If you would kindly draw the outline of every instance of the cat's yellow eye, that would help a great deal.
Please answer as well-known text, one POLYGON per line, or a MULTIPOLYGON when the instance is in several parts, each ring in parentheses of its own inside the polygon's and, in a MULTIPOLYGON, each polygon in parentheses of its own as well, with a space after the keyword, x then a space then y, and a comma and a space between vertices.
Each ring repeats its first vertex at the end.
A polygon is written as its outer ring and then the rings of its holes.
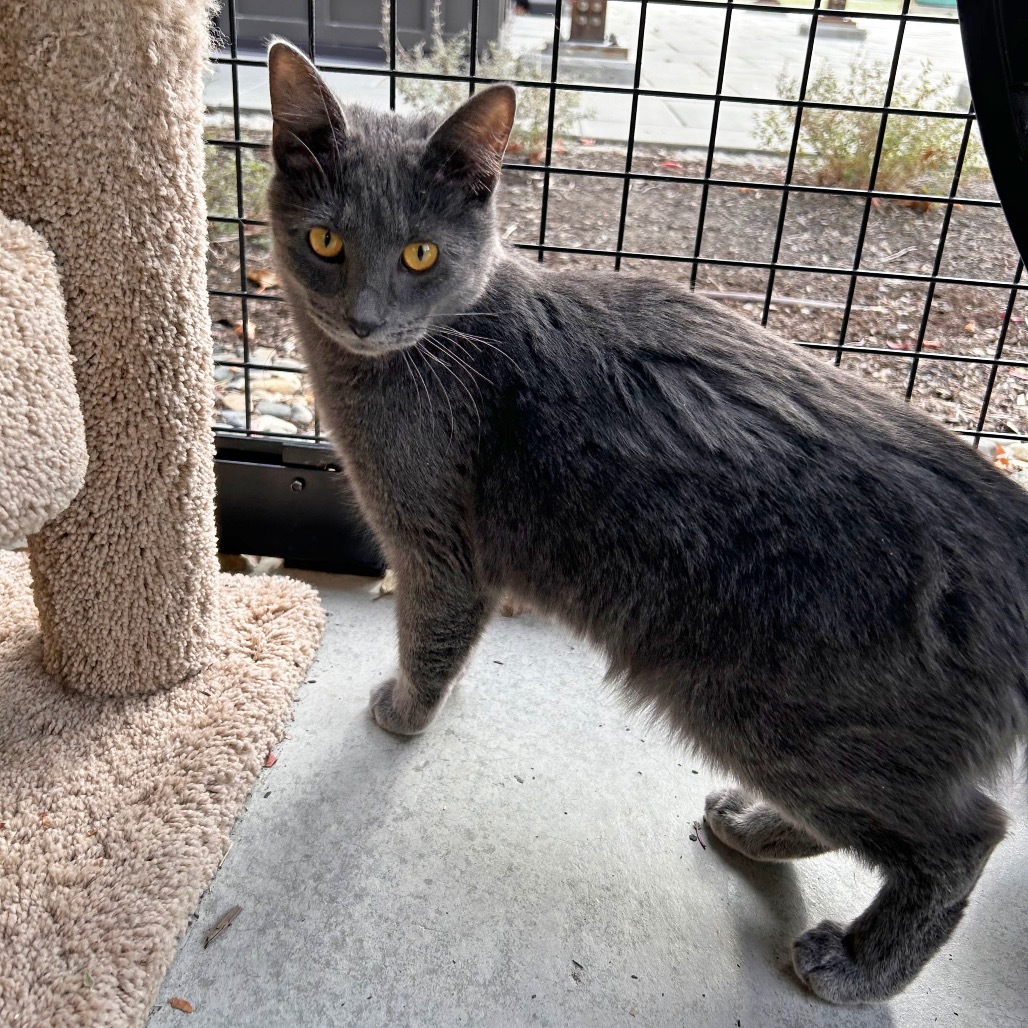
POLYGON ((311 229, 308 235, 309 244, 317 255, 325 259, 334 259, 339 257, 343 250, 343 242, 341 237, 335 232, 325 226, 319 226, 311 229))
POLYGON ((402 260, 406 267, 413 271, 418 272, 426 271, 436 263, 439 253, 438 247, 434 243, 421 241, 409 243, 402 252, 402 260))

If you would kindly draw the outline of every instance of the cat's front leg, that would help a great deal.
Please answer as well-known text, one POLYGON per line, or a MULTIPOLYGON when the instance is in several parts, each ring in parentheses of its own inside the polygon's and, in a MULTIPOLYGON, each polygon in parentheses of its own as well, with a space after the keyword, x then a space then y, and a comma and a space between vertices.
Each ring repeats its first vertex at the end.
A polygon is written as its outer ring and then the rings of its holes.
POLYGON ((494 605, 471 575, 456 573, 451 567, 444 570, 410 567, 397 570, 397 614, 401 673, 372 692, 371 711, 378 725, 394 734, 415 735, 423 731, 438 713, 481 633, 494 605))

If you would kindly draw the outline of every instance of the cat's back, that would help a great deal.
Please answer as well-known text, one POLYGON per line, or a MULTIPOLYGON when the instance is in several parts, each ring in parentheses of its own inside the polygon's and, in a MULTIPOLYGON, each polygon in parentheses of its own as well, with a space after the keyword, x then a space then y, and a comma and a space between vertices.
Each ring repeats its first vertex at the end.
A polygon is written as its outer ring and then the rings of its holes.
POLYGON ((481 499, 497 560, 540 583, 557 567, 584 604, 610 590, 610 580, 634 581, 633 592, 650 588, 684 610, 696 595, 717 596, 718 624, 752 625, 815 638, 831 623, 831 638, 887 635, 899 611, 950 603, 954 588, 968 602, 1003 609, 1028 660, 1028 497, 964 443, 914 410, 705 299, 630 275, 543 273, 532 270, 512 282, 501 317, 483 319, 474 331, 490 332, 506 356, 495 356, 493 370, 501 384, 493 426, 483 452, 481 499))
POLYGON ((813 470, 849 489, 853 478, 881 481, 919 505, 956 504, 956 517, 998 519, 1028 543, 1028 494, 989 466, 971 447, 918 411, 845 370, 743 318, 723 306, 674 285, 624 273, 536 271, 524 279, 512 324, 520 344, 531 396, 544 408, 574 407, 587 416, 580 423, 597 443, 606 435, 614 447, 629 442, 669 468, 683 458, 691 474, 736 472, 744 480, 813 470))

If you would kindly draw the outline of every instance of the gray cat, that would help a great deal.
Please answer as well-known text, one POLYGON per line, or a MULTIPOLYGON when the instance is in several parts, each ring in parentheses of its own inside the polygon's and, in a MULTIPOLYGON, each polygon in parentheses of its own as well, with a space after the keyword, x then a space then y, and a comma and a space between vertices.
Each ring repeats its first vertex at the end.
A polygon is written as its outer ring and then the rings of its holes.
POLYGON ((391 733, 416 734, 433 720, 504 592, 558 619, 602 649, 623 689, 742 785, 707 798, 706 821, 721 842, 756 860, 783 860, 847 848, 881 871, 885 883, 871 906, 848 927, 825 921, 794 942, 794 969, 815 994, 841 1004, 885 999, 905 987, 952 933, 1007 820, 982 788, 1012 755, 1028 724, 1028 497, 963 443, 915 412, 710 302, 642 276, 555 270, 517 256, 497 236, 493 196, 515 110, 514 90, 502 85, 481 90, 441 124, 338 105, 312 65, 292 47, 276 42, 269 53, 276 171, 269 195, 278 264, 311 371, 318 403, 364 513, 398 576, 399 676, 372 694, 374 719, 391 733))

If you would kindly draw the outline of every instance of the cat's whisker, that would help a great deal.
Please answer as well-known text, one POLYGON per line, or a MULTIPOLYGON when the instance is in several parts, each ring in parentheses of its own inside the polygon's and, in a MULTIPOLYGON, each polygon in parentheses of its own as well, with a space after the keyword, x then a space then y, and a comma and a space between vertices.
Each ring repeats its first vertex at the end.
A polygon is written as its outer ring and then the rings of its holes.
POLYGON ((470 340, 485 342, 490 342, 489 339, 453 325, 438 325, 435 330, 448 332, 470 340))
MULTIPOLYGON (((443 350, 444 353, 473 376, 491 385, 496 385, 493 381, 485 375, 480 372, 469 363, 444 345, 442 340, 433 338, 429 336, 424 340, 427 342, 432 342, 443 350)), ((455 345, 460 344, 453 338, 447 340, 455 345)), ((464 351, 466 357, 470 360, 470 354, 464 351)))
MULTIPOLYGON (((447 340, 454 345, 460 348, 466 359, 459 357, 455 353, 448 351, 448 355, 473 375, 492 385, 496 384, 485 375, 480 372, 469 363, 472 358, 470 353, 462 347, 456 338, 447 336, 447 340)), ((442 346, 442 342, 436 339, 437 345, 442 346)))
POLYGON ((453 326, 444 325, 435 327, 432 331, 449 337, 466 340, 470 342, 489 341, 484 338, 456 328, 453 326))
MULTIPOLYGON (((433 362, 440 365, 448 371, 451 377, 455 379, 464 389, 471 401, 471 406, 475 413, 478 428, 481 432, 481 416, 476 402, 473 396, 451 366, 443 359, 436 355, 424 349, 423 355, 433 362)), ((444 385, 437 374, 436 379, 446 395, 449 404, 449 394, 444 385)))
POLYGON ((415 385, 415 389, 417 393, 419 409, 420 410, 422 406, 421 391, 415 378, 413 366, 406 350, 402 350, 400 354, 415 385))
POLYGON ((470 343, 485 346, 491 349, 508 360, 518 372, 523 373, 521 368, 517 361, 509 354, 490 340, 483 337, 463 332, 451 326, 441 326, 438 330, 456 334, 470 343))
MULTIPOLYGON (((449 326, 445 331, 448 336, 458 338, 471 344, 493 345, 491 341, 486 337, 481 336, 463 331, 449 326)), ((498 352, 505 352, 501 350, 498 352)))
MULTIPOLYGON (((430 357, 447 369, 451 375, 464 390, 468 397, 475 412, 479 430, 481 432, 481 415, 476 398, 467 385, 452 367, 444 360, 426 350, 424 350, 425 355, 430 357)), ((431 341, 426 337, 421 341, 427 344, 431 341)), ((443 347, 443 352, 449 356, 453 356, 443 347)), ((435 345, 440 345, 437 340, 435 345)))
MULTIPOLYGON (((447 348, 441 340, 431 335, 427 335, 419 341, 427 346, 433 346, 444 354, 446 358, 455 359, 455 355, 447 348)), ((456 373, 450 364, 444 362, 449 371, 456 377, 456 373)), ((430 350, 425 350, 426 355, 430 355, 430 350)), ((436 356, 438 360, 438 354, 436 356)))
POLYGON ((456 312, 437 312, 432 316, 437 317, 467 317, 471 316, 482 317, 501 317, 501 314, 497 312, 473 311, 458 311, 456 312))
MULTIPOLYGON (((401 354, 408 373, 414 382, 414 377, 413 370, 409 362, 406 352, 402 350, 401 354)), ((416 381, 415 384, 415 388, 418 393, 419 403, 419 410, 421 405, 421 395, 417 388, 416 381)))
MULTIPOLYGON (((426 368, 433 376, 446 400, 450 416, 450 437, 447 448, 448 450, 452 445, 455 432, 455 417, 449 395, 444 384, 438 374, 430 364, 426 364, 426 368)), ((438 359, 426 351, 421 351, 420 344, 416 344, 413 348, 419 355, 424 356, 438 363, 438 359)))
MULTIPOLYGON (((450 336, 446 336, 447 341, 457 348, 464 357, 464 361, 470 363, 472 356, 470 352, 460 343, 456 337, 450 336)), ((486 380, 493 384, 485 375, 480 376, 487 379, 486 380)))

